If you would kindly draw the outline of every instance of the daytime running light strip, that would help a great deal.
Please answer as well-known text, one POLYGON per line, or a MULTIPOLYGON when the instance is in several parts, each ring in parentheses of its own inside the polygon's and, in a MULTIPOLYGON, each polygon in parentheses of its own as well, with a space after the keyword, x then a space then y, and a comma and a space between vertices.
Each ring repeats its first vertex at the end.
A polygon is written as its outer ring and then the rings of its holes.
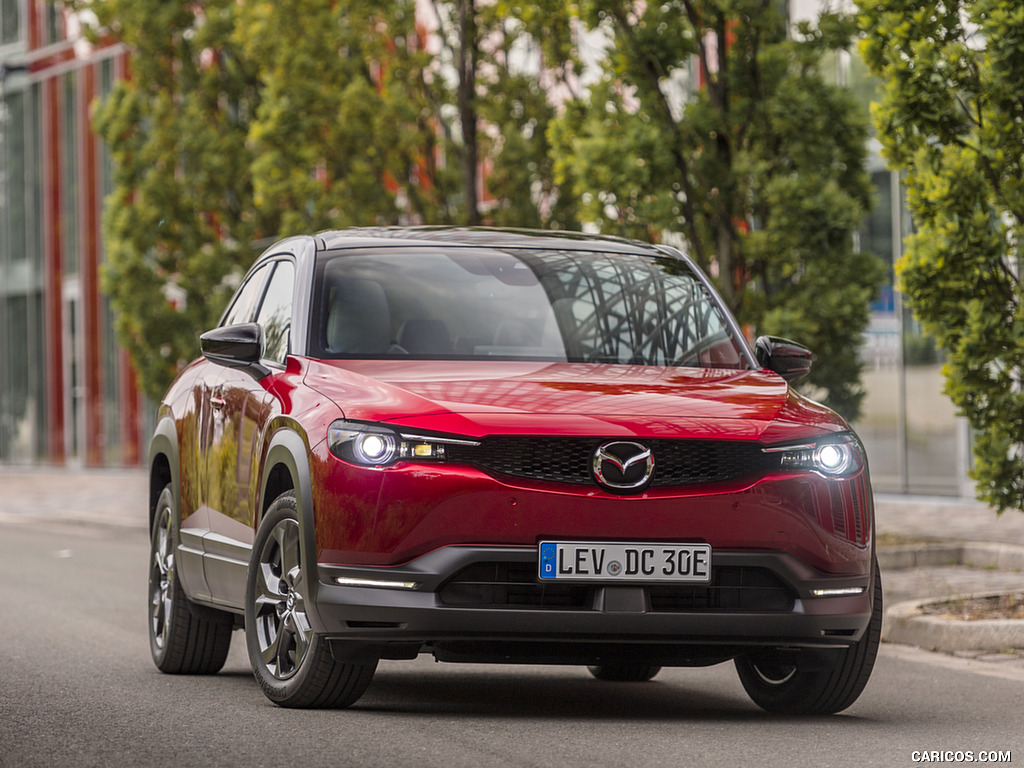
POLYGON ((811 594, 816 597, 829 597, 859 595, 864 593, 866 588, 861 586, 854 587, 834 588, 826 588, 812 589, 811 594))
POLYGON ((401 433, 400 435, 402 439, 412 441, 418 441, 427 443, 461 445, 477 447, 482 443, 478 441, 449 438, 444 438, 433 436, 426 436, 413 434, 401 433))
POLYGON ((335 582, 342 586, 361 587, 392 588, 415 590, 420 586, 417 582, 407 581, 394 581, 347 577, 336 577, 335 582))

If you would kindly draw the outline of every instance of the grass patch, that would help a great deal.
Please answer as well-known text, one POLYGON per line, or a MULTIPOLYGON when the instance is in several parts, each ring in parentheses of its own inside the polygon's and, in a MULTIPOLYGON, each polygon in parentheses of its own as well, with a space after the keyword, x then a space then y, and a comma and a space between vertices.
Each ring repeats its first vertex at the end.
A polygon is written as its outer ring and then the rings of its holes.
POLYGON ((966 621, 1005 619, 1024 619, 1024 592, 1017 592, 1002 595, 971 598, 965 597, 943 602, 927 604, 921 607, 921 611, 925 614, 966 621))

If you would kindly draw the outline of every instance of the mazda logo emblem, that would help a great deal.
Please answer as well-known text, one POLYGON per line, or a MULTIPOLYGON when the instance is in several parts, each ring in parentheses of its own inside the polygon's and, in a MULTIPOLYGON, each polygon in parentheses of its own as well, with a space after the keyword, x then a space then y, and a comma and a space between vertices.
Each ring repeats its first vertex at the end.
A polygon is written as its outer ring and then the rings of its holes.
POLYGON ((593 475, 598 484, 612 491, 628 491, 640 489, 650 481, 654 470, 654 458, 650 449, 639 443, 628 441, 616 441, 603 444, 593 454, 592 469, 593 475))

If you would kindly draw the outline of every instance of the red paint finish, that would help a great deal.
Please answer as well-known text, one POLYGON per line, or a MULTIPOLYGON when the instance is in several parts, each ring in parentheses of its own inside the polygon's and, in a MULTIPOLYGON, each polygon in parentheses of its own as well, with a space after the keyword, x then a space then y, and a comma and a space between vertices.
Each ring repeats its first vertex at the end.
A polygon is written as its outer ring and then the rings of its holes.
POLYGON ((707 542, 716 550, 782 550, 826 573, 865 575, 869 566, 868 535, 853 543, 837 532, 831 518, 832 493, 850 485, 813 474, 787 475, 680 489, 652 489, 635 496, 616 496, 593 486, 571 486, 509 478, 496 478, 472 467, 438 464, 401 463, 384 469, 354 467, 336 459, 322 443, 313 452, 313 486, 320 563, 395 566, 443 546, 475 545, 532 547, 541 539, 581 540, 653 540, 707 542))
POLYGON ((29 50, 33 50, 42 46, 42 39, 43 29, 40 20, 42 13, 40 7, 46 0, 31 0, 25 4, 27 12, 26 25, 26 36, 29 50))
POLYGON ((793 394, 778 376, 768 372, 558 363, 434 361, 391 361, 311 361, 306 383, 340 405, 349 419, 365 421, 383 420, 443 431, 450 417, 450 429, 461 434, 486 434, 490 426, 528 433, 537 428, 563 434, 605 434, 609 424, 620 424, 615 433, 654 436, 662 434, 657 425, 688 423, 690 430, 675 428, 675 437, 721 436, 723 418, 729 422, 728 432, 734 437, 754 438, 785 410, 786 419, 801 423, 805 435, 844 428, 832 413, 793 394), (556 414, 567 421, 554 424, 542 417, 556 414), (471 422, 480 425, 479 432, 472 432, 471 422))
MULTIPOLYGON (((322 441, 313 448, 313 485, 319 560, 324 563, 389 566, 404 563, 437 548, 454 545, 533 546, 542 538, 562 539, 702 541, 716 549, 780 549, 826 573, 865 575, 869 566, 868 493, 865 472, 841 481, 809 472, 683 488, 652 488, 636 496, 616 496, 595 486, 574 486, 492 476, 469 466, 401 462, 386 468, 356 467, 337 459, 322 441), (853 486, 858 487, 858 505, 853 505, 853 486)), ((304 383, 332 399, 350 420, 379 421, 412 429, 476 438, 504 434, 757 441, 762 446, 810 439, 846 428, 834 413, 794 393, 777 375, 764 371, 723 371, 601 365, 427 361, 309 361, 304 383)), ((330 420, 323 417, 317 427, 324 436, 330 420)))
POLYGON ((63 245, 61 227, 61 165, 63 160, 59 126, 60 106, 58 78, 51 78, 42 82, 42 112, 44 156, 43 161, 44 189, 43 211, 44 233, 44 301, 46 321, 46 385, 48 453, 53 463, 62 464, 65 460, 65 418, 64 405, 62 267, 63 245))

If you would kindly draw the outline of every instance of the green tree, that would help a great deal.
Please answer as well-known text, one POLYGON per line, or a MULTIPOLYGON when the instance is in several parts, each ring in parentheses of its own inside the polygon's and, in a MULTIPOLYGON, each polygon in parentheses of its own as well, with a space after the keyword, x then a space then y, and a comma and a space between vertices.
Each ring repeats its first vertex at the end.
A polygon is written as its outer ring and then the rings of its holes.
POLYGON ((856 27, 849 17, 825 13, 815 27, 804 24, 790 37, 785 19, 771 0, 671 0, 659 4, 623 0, 589 0, 581 5, 582 20, 609 36, 605 78, 551 127, 556 182, 575 196, 583 219, 597 222, 601 229, 650 240, 676 232, 699 265, 714 276, 724 297, 742 321, 760 332, 793 337, 815 349, 816 361, 809 382, 827 404, 854 420, 863 397, 858 349, 869 318, 869 305, 883 277, 882 263, 874 256, 854 251, 854 234, 870 204, 870 180, 865 169, 867 120, 846 90, 829 84, 819 68, 824 54, 849 47, 856 27))
POLYGON ((259 63, 260 100, 248 133, 248 145, 254 153, 252 173, 256 209, 280 211, 279 235, 334 227, 396 223, 411 210, 422 220, 433 221, 448 214, 446 195, 451 184, 436 164, 429 164, 438 138, 435 115, 446 95, 428 76, 434 58, 416 45, 414 0, 383 3, 361 0, 324 3, 319 0, 283 0, 273 3, 240 3, 234 37, 247 60, 259 63))
POLYGON ((383 4, 354 0, 327 4, 301 0, 242 4, 232 0, 73 0, 68 5, 95 18, 90 34, 114 37, 130 46, 131 72, 95 110, 95 125, 114 156, 114 190, 105 204, 103 285, 114 307, 119 340, 130 353, 146 395, 158 399, 178 370, 198 353, 197 334, 215 323, 239 276, 259 250, 255 243, 286 234, 326 227, 394 222, 407 215, 426 222, 451 219, 454 182, 436 158, 447 150, 440 118, 447 95, 417 34, 412 0, 383 4))
POLYGON ((455 119, 445 125, 449 136, 458 135, 458 140, 449 144, 460 175, 459 191, 462 203, 460 219, 469 226, 478 226, 483 222, 479 206, 480 188, 478 177, 480 160, 479 135, 480 126, 478 77, 481 39, 487 31, 481 29, 480 13, 475 0, 453 0, 446 2, 431 0, 430 4, 437 27, 436 34, 442 48, 438 60, 438 78, 447 86, 454 97, 450 102, 454 108, 455 119))
POLYGON ((1001 511, 1024 508, 1024 393, 1020 384, 1024 352, 1024 325, 1018 244, 1024 232, 1024 103, 1024 7, 1012 0, 951 0, 923 3, 888 0, 860 3, 860 20, 865 36, 861 49, 870 68, 885 82, 874 116, 887 161, 902 173, 917 231, 907 239, 905 254, 898 266, 900 285, 925 329, 946 351, 946 391, 975 432, 973 473, 979 498, 1001 511))
POLYGON ((572 93, 567 78, 573 66, 571 15, 568 4, 561 0, 541 0, 528 4, 500 0, 480 7, 477 26, 486 39, 479 52, 479 69, 484 73, 477 77, 479 116, 485 126, 481 143, 487 172, 485 179, 486 191, 495 199, 487 213, 487 222, 501 226, 573 228, 577 223, 572 210, 565 205, 569 198, 559 198, 553 176, 553 152, 546 132, 556 117, 559 106, 551 92, 572 93))
POLYGON ((461 175, 459 199, 463 202, 461 220, 472 226, 480 224, 527 227, 572 226, 576 221, 553 185, 552 155, 545 131, 558 110, 558 97, 551 94, 551 88, 564 85, 572 63, 570 5, 563 0, 537 0, 531 3, 464 0, 441 1, 431 2, 442 48, 438 63, 447 83, 457 119, 452 121, 452 155, 461 175))
POLYGON ((130 78, 118 82, 109 97, 94 110, 97 131, 110 147, 114 163, 114 189, 106 202, 103 225, 105 248, 103 287, 114 307, 119 340, 129 351, 146 395, 158 397, 181 365, 197 353, 196 331, 213 325, 231 289, 229 275, 249 262, 254 254, 249 243, 266 233, 253 213, 251 176, 248 171, 252 157, 245 141, 250 118, 259 101, 257 74, 229 43, 238 5, 231 0, 213 0, 199 5, 181 0, 74 0, 73 9, 95 13, 97 34, 110 34, 125 42, 133 52, 130 78))

